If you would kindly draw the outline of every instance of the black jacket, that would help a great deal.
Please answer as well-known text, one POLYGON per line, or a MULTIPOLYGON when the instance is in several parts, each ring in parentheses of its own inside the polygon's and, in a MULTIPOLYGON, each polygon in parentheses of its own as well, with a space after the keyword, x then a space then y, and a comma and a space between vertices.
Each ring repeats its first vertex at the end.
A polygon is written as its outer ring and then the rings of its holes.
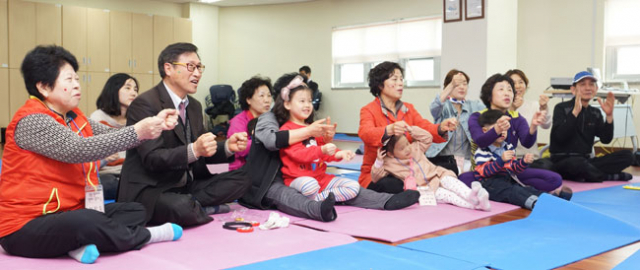
POLYGON ((272 208, 269 204, 263 200, 265 195, 274 181, 283 181, 282 174, 280 169, 282 164, 280 158, 278 149, 287 147, 289 144, 289 135, 288 131, 279 131, 279 126, 273 113, 267 112, 259 117, 255 128, 251 147, 246 164, 242 168, 249 176, 251 182, 251 186, 245 194, 239 201, 240 204, 250 208, 267 209, 272 208))
POLYGON ((553 157, 570 156, 570 155, 579 156, 585 156, 591 154, 596 135, 602 143, 610 143, 613 138, 614 127, 613 122, 610 124, 606 122, 602 114, 601 109, 590 106, 583 108, 576 118, 572 113, 575 103, 575 97, 568 101, 557 104, 554 109, 553 120, 553 125, 551 130, 550 151, 553 157))

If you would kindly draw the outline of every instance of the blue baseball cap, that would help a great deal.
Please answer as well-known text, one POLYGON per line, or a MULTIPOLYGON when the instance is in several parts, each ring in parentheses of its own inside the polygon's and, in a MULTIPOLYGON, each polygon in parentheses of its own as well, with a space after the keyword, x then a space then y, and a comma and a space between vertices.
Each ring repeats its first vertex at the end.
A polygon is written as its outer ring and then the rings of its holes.
POLYGON ((578 72, 574 77, 573 84, 575 84, 582 80, 582 79, 589 78, 593 79, 594 81, 598 81, 597 80, 592 73, 585 71, 580 71, 582 72, 578 72))

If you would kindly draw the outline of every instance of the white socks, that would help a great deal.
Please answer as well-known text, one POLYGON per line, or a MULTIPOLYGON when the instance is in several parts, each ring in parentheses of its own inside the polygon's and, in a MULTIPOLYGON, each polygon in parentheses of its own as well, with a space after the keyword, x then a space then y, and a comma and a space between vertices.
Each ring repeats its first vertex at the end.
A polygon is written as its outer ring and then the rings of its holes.
POLYGON ((472 193, 471 197, 475 194, 476 204, 475 209, 477 209, 485 211, 490 211, 491 209, 491 205, 489 199, 489 195, 487 191, 482 186, 480 182, 476 181, 475 181, 471 183, 472 189, 472 193))
POLYGON ((85 264, 91 264, 95 262, 99 256, 100 255, 97 248, 95 244, 90 244, 68 252, 68 255, 78 261, 85 264))
POLYGON ((166 223, 156 227, 147 227, 151 235, 150 239, 147 244, 166 241, 174 241, 179 239, 182 235, 182 227, 178 225, 171 223, 166 223))
POLYGON ((475 181, 471 183, 471 191, 467 199, 467 201, 474 205, 478 205, 479 201, 478 198, 478 193, 481 188, 482 190, 482 188, 481 184, 477 181, 475 181))

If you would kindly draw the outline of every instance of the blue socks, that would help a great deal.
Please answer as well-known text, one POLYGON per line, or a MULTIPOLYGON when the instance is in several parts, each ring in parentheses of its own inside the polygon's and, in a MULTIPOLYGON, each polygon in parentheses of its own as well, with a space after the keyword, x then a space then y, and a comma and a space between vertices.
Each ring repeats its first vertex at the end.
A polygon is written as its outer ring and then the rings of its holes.
POLYGON ((162 225, 155 227, 151 227, 147 228, 151 235, 150 239, 147 244, 166 241, 175 241, 181 238, 183 230, 181 226, 171 223, 166 223, 162 225))
POLYGON ((100 255, 97 248, 95 244, 90 244, 68 252, 68 255, 78 261, 85 264, 91 264, 95 262, 99 256, 100 255))

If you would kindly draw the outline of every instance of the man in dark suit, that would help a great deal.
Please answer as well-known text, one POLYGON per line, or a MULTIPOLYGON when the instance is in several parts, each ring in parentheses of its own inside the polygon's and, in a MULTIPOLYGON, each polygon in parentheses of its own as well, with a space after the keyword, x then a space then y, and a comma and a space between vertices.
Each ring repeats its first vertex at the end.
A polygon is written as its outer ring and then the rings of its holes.
POLYGON ((312 91, 312 103, 315 111, 319 110, 320 102, 321 104, 322 93, 320 92, 319 87, 317 83, 311 80, 311 71, 310 67, 305 65, 306 66, 302 66, 299 70, 299 73, 307 78, 307 85, 312 91))
POLYGON ((214 175, 209 172, 206 165, 213 163, 229 163, 233 158, 233 153, 246 149, 247 133, 236 133, 225 141, 216 142, 215 135, 204 130, 201 103, 188 95, 196 93, 198 84, 204 70, 197 53, 197 47, 189 43, 177 43, 168 46, 161 53, 158 60, 158 66, 162 81, 158 85, 142 94, 131 103, 127 115, 127 125, 132 125, 149 116, 153 116, 165 108, 177 109, 180 114, 180 120, 175 129, 163 132, 159 138, 146 141, 136 148, 127 151, 127 156, 123 165, 118 196, 118 201, 143 203, 147 211, 147 221, 158 224, 170 222, 185 226, 191 226, 207 223, 213 220, 209 215, 216 212, 222 204, 234 201, 242 196, 249 186, 250 182, 244 171, 240 170, 214 175))

